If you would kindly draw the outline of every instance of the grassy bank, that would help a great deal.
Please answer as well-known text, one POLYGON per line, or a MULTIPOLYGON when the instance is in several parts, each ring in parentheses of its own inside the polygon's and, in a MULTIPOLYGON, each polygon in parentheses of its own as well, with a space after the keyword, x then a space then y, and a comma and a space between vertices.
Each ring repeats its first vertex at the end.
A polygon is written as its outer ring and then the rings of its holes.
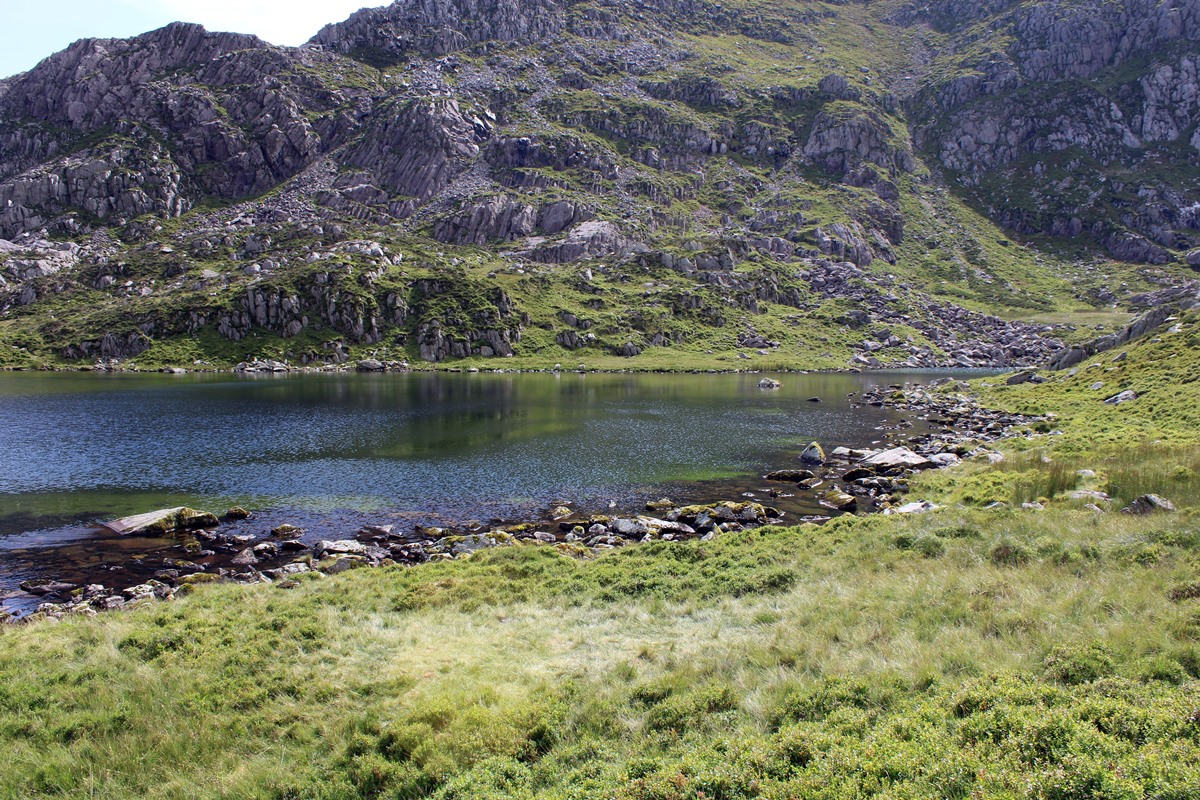
POLYGON ((650 544, 581 563, 543 546, 516 547, 417 568, 383 567, 276 587, 202 586, 181 600, 122 613, 0 629, 0 797, 593 798, 1193 798, 1200 797, 1200 518, 1197 466, 1194 317, 1177 332, 1132 347, 1122 363, 1111 353, 1043 385, 979 388, 993 405, 1059 414, 1060 429, 1007 445, 1003 462, 978 461, 916 480, 913 495, 938 501, 943 510, 914 517, 843 518, 827 525, 745 531, 706 542, 650 544), (1112 509, 1145 490, 1175 501, 1178 513, 1140 517, 1085 508, 1092 501, 1112 509), (1138 401, 1106 407, 1094 381, 1139 391, 1138 401), (1116 499, 1108 504, 1078 491, 1106 491, 1116 499))
POLYGON ((702 797, 877 796, 1193 797, 1200 780, 1200 606, 1200 519, 1069 513, 965 512, 908 519, 849 519, 825 526, 743 532, 708 543, 650 545, 579 563, 540 547, 514 548, 418 569, 382 568, 305 582, 296 588, 207 586, 181 601, 126 613, 4 630, 0 670, 0 796, 197 797, 528 797, 702 797))

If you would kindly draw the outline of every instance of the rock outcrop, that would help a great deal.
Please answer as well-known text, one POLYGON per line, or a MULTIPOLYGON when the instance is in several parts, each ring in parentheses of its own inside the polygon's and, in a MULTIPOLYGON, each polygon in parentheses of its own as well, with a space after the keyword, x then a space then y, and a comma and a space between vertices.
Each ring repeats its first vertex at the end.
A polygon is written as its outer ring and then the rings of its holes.
MULTIPOLYGON (((1121 0, 1111 3, 1078 0, 1064 3, 993 4, 991 27, 998 32, 995 45, 943 56, 943 77, 922 90, 914 104, 919 140, 944 168, 952 171, 985 200, 1008 227, 1023 233, 1090 234, 1117 259, 1158 265, 1171 260, 1170 249, 1186 247, 1195 240, 1196 224, 1190 209, 1196 200, 1176 178, 1154 178, 1126 187, 1128 165, 1177 158, 1170 148, 1181 144, 1196 152, 1200 139, 1192 134, 1200 120, 1200 84, 1195 46, 1200 39, 1200 1, 1160 3, 1155 0, 1121 0), (1040 178, 1031 184, 1015 178, 1032 172, 1040 178), (1113 188, 1108 192, 1093 190, 1107 183, 1113 188)), ((936 18, 979 16, 979 3, 947 2, 927 7, 936 18)))
POLYGON ((566 28, 563 4, 550 0, 433 0, 429 1, 399 0, 387 7, 362 9, 344 22, 327 25, 309 42, 378 64, 396 63, 409 56, 444 56, 474 44, 487 41, 528 44, 561 32, 566 28))

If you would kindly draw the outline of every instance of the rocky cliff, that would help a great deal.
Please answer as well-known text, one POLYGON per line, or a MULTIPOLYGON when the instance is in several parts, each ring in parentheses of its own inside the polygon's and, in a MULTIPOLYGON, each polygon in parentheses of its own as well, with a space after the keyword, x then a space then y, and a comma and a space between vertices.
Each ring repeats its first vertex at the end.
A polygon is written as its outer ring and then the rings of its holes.
POLYGON ((129 40, 84 40, 0 84, 0 365, 105 359, 216 364, 269 355, 299 363, 335 363, 357 356, 430 360, 521 357, 533 362, 634 358, 650 364, 731 362, 727 366, 1029 365, 1095 333, 1035 321, 1107 309, 1136 294, 1184 286, 1200 261, 1199 0, 1104 0, 867 3, 670 0, 402 0, 327 26, 299 49, 179 23, 129 40))
MULTIPOLYGON (((1016 232, 1071 237, 1086 234, 1119 260, 1163 264, 1198 244, 1195 161, 1200 157, 1200 85, 1197 74, 1200 39, 1200 1, 1123 0, 1108 3, 996 3, 984 27, 969 28, 935 59, 930 80, 912 106, 919 140, 930 157, 987 206, 988 213, 1016 232)), ((929 9, 932 20, 966 19, 977 4, 946 2, 929 9)))

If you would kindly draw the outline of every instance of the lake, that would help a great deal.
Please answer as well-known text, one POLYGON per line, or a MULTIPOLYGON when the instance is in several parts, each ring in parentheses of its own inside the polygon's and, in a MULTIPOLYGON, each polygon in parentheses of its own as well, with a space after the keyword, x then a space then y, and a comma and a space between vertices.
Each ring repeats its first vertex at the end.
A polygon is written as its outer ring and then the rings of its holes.
MULTIPOLYGON (((0 373, 0 600, 12 607, 30 602, 14 590, 20 580, 69 572, 76 580, 96 580, 95 574, 152 556, 165 542, 120 539, 95 528, 95 521, 183 504, 219 513, 236 504, 254 511, 253 532, 286 521, 302 526, 310 538, 345 538, 367 522, 407 526, 518 519, 541 515, 550 506, 567 501, 582 509, 635 511, 664 494, 679 502, 735 498, 771 470, 796 465, 795 457, 810 440, 860 447, 881 441, 899 419, 895 411, 852 404, 851 395, 878 383, 922 382, 948 373, 781 374, 782 389, 760 390, 760 375, 565 374, 436 373, 303 375, 0 373)), ((810 497, 798 497, 786 509, 791 519, 819 510, 810 497)))

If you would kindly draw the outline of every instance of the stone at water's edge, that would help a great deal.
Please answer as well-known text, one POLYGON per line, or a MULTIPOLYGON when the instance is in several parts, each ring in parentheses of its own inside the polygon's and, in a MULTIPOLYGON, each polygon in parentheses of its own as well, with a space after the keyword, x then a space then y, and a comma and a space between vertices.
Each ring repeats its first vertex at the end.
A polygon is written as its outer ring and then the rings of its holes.
POLYGON ((369 546, 354 540, 339 540, 333 541, 321 540, 314 547, 314 551, 320 558, 330 554, 343 555, 366 555, 369 551, 369 546))
POLYGON ((810 443, 800 456, 801 463, 816 465, 823 465, 826 461, 826 455, 823 449, 819 443, 814 441, 810 443))
POLYGON ((104 527, 122 535, 164 535, 183 530, 190 530, 219 527, 219 521, 215 515, 185 507, 170 508, 122 518, 106 523, 100 523, 104 527))
POLYGON ((863 460, 862 465, 878 469, 888 469, 898 467, 912 469, 926 469, 936 466, 931 460, 914 452, 908 448, 898 447, 877 454, 863 460))
POLYGON ((819 499, 819 503, 823 506, 840 511, 847 512, 852 512, 857 510, 857 500, 854 496, 835 488, 824 493, 819 499))
POLYGON ((303 530, 296 526, 286 523, 278 526, 271 530, 271 536, 280 539, 294 539, 298 538, 303 534, 303 530))

